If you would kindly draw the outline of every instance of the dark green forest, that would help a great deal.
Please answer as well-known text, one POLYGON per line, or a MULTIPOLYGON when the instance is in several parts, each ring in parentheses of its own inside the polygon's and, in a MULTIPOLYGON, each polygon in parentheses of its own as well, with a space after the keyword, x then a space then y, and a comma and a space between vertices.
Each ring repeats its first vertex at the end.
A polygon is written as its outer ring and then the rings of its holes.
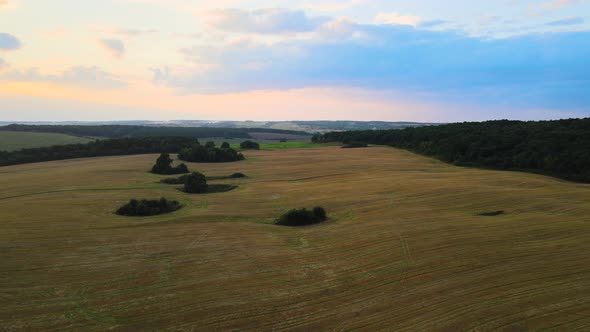
POLYGON ((58 133, 86 137, 105 137, 110 138, 133 137, 162 136, 187 136, 197 138, 224 137, 225 138, 251 138, 249 132, 290 134, 299 135, 310 135, 306 132, 261 128, 252 129, 248 128, 224 128, 202 127, 161 127, 141 126, 119 125, 28 125, 12 124, 5 126, 0 126, 0 131, 35 132, 58 133))
POLYGON ((10 152, 0 151, 0 166, 4 166, 47 161, 89 157, 108 156, 127 155, 153 153, 178 153, 183 149, 198 144, 198 140, 190 137, 171 137, 154 137, 132 138, 104 139, 84 144, 75 144, 38 148, 26 149, 10 152))
POLYGON ((590 118, 549 121, 531 121, 527 122, 503 120, 480 122, 470 122, 392 130, 377 130, 334 132, 314 136, 313 141, 318 143, 337 142, 347 143, 356 142, 391 146, 405 149, 418 153, 434 157, 446 162, 462 166, 480 167, 503 170, 516 170, 540 173, 578 182, 590 182, 590 118))

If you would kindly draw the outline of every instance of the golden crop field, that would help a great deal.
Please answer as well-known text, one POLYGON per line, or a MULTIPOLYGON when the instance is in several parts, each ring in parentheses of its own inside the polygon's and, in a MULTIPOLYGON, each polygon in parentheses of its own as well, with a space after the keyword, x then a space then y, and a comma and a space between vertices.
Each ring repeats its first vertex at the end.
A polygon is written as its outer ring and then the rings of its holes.
POLYGON ((535 330, 570 331, 590 329, 590 187, 532 174, 459 168, 394 148, 341 149, 325 148, 246 152, 247 161, 223 164, 189 164, 190 168, 212 176, 243 172, 250 178, 218 182, 239 184, 237 191, 190 196, 157 181, 163 177, 147 173, 156 155, 80 159, 0 168, 0 326, 7 331, 62 330, 183 331, 249 330, 339 331, 344 330, 446 331, 535 330), (131 198, 156 198, 163 197, 180 200, 186 207, 172 214, 146 218, 121 217, 112 213, 131 198), (323 205, 331 218, 324 224, 301 228, 273 226, 271 221, 287 209, 323 205), (476 214, 504 209, 505 215, 486 217, 476 214))

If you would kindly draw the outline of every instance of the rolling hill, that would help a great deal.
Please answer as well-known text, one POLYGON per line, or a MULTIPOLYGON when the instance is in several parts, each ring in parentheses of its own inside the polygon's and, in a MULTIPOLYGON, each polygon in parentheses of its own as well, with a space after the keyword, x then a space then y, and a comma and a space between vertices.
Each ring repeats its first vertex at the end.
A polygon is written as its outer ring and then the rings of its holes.
POLYGON ((479 331, 500 330, 587 330, 590 325, 590 256, 590 185, 567 182, 535 174, 462 168, 394 148, 345 149, 327 147, 319 148, 248 152, 246 161, 228 164, 188 164, 211 177, 240 172, 249 175, 247 179, 218 181, 240 186, 232 192, 206 195, 186 195, 171 186, 158 183, 160 177, 147 172, 157 155, 92 158, 0 167, 0 228, 0 293, 0 326, 11 331, 52 330, 126 331, 253 330, 364 330, 368 331, 465 330, 479 331), (113 211, 133 197, 157 199, 162 196, 180 201, 186 207, 171 214, 143 219, 116 216, 113 211), (271 222, 285 210, 320 204, 325 207, 330 218, 325 224, 301 228, 277 227, 271 222), (505 213, 495 216, 481 215, 499 209, 505 213))

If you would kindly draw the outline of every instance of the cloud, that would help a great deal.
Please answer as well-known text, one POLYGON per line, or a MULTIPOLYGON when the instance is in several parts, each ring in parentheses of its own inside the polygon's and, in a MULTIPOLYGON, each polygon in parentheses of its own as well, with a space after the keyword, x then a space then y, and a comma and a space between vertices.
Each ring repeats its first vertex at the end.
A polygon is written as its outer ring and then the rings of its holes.
POLYGON ((561 9, 565 7, 573 5, 582 2, 579 0, 552 0, 554 1, 549 1, 538 4, 530 4, 528 9, 529 15, 534 16, 538 16, 542 15, 546 11, 553 11, 561 9))
POLYGON ((1 58, 0 59, 0 70, 1 70, 8 67, 9 65, 6 61, 1 58))
POLYGON ((65 84, 90 88, 103 89, 117 89, 126 87, 126 83, 122 81, 119 77, 110 73, 104 71, 97 67, 78 66, 69 68, 58 74, 50 75, 41 73, 38 68, 30 68, 23 70, 12 70, 0 75, 0 80, 5 81, 30 82, 45 82, 61 84, 65 84))
POLYGON ((442 25, 448 24, 450 22, 443 20, 431 20, 429 21, 423 21, 419 23, 418 27, 423 28, 431 28, 438 27, 442 25))
POLYGON ((229 43, 222 45, 196 45, 182 50, 182 54, 192 63, 211 66, 206 70, 192 70, 188 68, 153 71, 156 80, 183 93, 227 93, 269 89, 289 89, 318 86, 334 86, 373 89, 393 89, 451 101, 471 101, 475 104, 512 105, 527 107, 587 108, 590 104, 590 80, 590 68, 586 65, 590 54, 590 31, 536 34, 498 39, 472 37, 453 31, 433 31, 402 25, 383 25, 361 24, 341 18, 322 24, 310 39, 293 39, 271 44, 252 42, 229 43))
POLYGON ((248 11, 237 9, 221 9, 209 11, 201 15, 201 18, 208 24, 216 29, 231 32, 253 33, 264 34, 275 34, 305 32, 313 31, 321 24, 326 21, 326 18, 318 17, 309 17, 302 11, 277 8, 271 8, 248 11))
POLYGON ((99 44, 108 52, 114 57, 116 58, 120 58, 125 52, 125 46, 123 42, 121 40, 117 39, 99 39, 99 44))
POLYGON ((165 82, 169 79, 170 75, 170 68, 166 66, 162 67, 164 68, 149 68, 153 75, 153 82, 156 84, 161 84, 165 82))
POLYGON ((12 7, 12 3, 7 0, 0 0, 0 9, 12 7))
POLYGON ((399 13, 395 12, 389 13, 379 13, 375 16, 374 21, 377 24, 385 24, 392 25, 390 24, 399 25, 406 25, 416 27, 422 22, 422 18, 418 16, 410 15, 403 15, 399 13))
POLYGON ((6 51, 15 50, 21 48, 22 45, 20 41, 15 37, 7 33, 0 33, 0 51, 6 51))
POLYGON ((585 23, 585 19, 581 17, 571 17, 569 18, 568 18, 552 21, 545 24, 545 25, 550 26, 565 26, 581 24, 585 23))
POLYGON ((560 9, 567 6, 572 5, 579 2, 579 0, 556 0, 548 2, 547 2, 540 4, 540 7, 546 9, 560 9))
POLYGON ((158 32, 158 30, 152 29, 118 29, 114 31, 114 33, 128 37, 133 37, 146 35, 156 33, 158 32))

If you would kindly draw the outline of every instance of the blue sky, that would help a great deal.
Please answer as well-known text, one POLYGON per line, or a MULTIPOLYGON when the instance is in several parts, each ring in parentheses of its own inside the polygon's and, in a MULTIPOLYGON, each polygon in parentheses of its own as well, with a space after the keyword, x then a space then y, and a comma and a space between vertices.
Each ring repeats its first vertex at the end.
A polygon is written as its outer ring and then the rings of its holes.
POLYGON ((92 1, 56 0, 0 0, 0 120, 76 120, 179 119, 246 120, 335 119, 413 121, 456 121, 506 118, 521 119, 546 119, 590 116, 590 98, 590 0, 509 0, 478 2, 460 0, 440 1, 423 0, 411 1, 352 0, 338 1, 264 1, 114 0, 92 1))

